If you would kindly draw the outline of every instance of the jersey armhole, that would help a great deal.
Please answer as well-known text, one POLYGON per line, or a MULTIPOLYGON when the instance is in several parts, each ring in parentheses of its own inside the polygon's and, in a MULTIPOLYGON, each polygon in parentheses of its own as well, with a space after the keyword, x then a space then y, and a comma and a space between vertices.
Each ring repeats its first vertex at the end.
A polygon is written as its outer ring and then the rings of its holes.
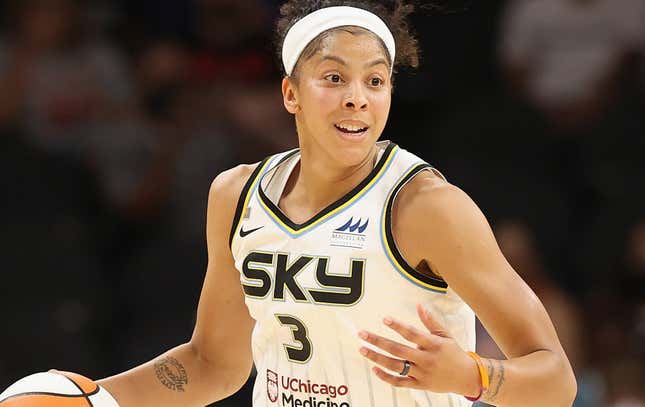
POLYGON ((245 184, 239 196, 229 235, 229 248, 232 248, 232 242, 238 227, 246 209, 252 191, 252 187, 256 182, 269 161, 271 157, 267 157, 257 166, 245 184))
POLYGON ((448 288, 448 284, 442 279, 437 277, 429 276, 418 271, 407 262, 397 248, 392 229, 392 209, 397 196, 401 189, 418 174, 422 171, 430 171, 440 176, 445 179, 442 174, 433 167, 426 163, 421 163, 414 166, 401 178, 390 192, 387 199, 384 211, 383 227, 384 237, 383 241, 386 247, 386 254, 397 271, 404 277, 416 285, 434 292, 445 294, 448 288))

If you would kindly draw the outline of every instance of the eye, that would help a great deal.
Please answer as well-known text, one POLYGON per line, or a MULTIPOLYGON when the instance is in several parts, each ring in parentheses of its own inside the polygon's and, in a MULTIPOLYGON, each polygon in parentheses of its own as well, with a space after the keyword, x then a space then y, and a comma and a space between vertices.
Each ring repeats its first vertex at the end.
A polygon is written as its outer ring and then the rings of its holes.
POLYGON ((341 78, 339 74, 331 74, 329 75, 328 75, 324 78, 334 83, 340 83, 342 79, 341 78))
POLYGON ((381 79, 377 77, 373 77, 375 78, 370 79, 370 84, 375 87, 376 87, 380 86, 384 84, 384 81, 381 79))

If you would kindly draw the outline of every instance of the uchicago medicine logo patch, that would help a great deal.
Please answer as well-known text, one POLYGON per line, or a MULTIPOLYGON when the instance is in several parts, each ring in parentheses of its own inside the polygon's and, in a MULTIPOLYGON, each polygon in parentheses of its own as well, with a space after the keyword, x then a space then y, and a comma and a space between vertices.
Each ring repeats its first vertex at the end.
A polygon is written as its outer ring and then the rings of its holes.
POLYGON ((267 369, 267 396, 272 404, 276 404, 281 407, 352 407, 349 401, 349 388, 346 384, 336 385, 312 381, 290 376, 284 376, 267 369))

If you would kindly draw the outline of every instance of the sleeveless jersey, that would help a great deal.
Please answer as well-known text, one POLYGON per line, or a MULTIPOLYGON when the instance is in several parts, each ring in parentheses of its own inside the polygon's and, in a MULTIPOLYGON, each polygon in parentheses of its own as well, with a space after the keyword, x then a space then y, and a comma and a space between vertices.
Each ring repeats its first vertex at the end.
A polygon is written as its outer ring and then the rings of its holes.
POLYGON ((377 142, 379 158, 372 172, 350 192, 303 224, 295 224, 280 211, 278 203, 288 178, 300 158, 298 149, 278 154, 261 162, 244 187, 238 203, 230 237, 231 250, 239 271, 248 309, 256 323, 252 335, 252 347, 257 374, 253 395, 253 407, 461 407, 473 404, 460 395, 396 388, 378 379, 371 370, 371 362, 359 354, 359 347, 369 345, 358 337, 359 330, 367 330, 403 343, 408 342, 382 323, 384 317, 390 315, 426 331, 416 312, 416 303, 423 303, 444 326, 464 350, 475 350, 475 319, 473 311, 440 279, 428 277, 407 264, 396 247, 391 228, 391 210, 399 190, 421 171, 434 169, 418 157, 387 141, 377 142))

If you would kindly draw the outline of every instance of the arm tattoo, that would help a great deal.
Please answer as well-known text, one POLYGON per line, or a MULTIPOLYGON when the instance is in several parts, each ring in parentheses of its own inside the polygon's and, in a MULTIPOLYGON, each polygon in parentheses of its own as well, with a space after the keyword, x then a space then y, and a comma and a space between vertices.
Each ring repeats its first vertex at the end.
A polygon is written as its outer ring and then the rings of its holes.
POLYGON ((186 370, 182 364, 176 359, 171 356, 160 359, 154 363, 155 372, 158 379, 163 385, 172 390, 181 392, 185 391, 184 387, 188 382, 186 370))
MULTIPOLYGON (((501 361, 497 361, 499 364, 499 370, 497 383, 494 390, 491 393, 488 397, 489 401, 494 401, 494 400, 498 393, 501 387, 504 382, 505 369, 504 366, 503 361, 499 360, 501 361)), ((491 380, 491 389, 492 387, 493 382, 491 380)))
POLYGON ((490 359, 486 359, 487 364, 488 376, 491 384, 494 378, 495 368, 492 360, 490 359))

